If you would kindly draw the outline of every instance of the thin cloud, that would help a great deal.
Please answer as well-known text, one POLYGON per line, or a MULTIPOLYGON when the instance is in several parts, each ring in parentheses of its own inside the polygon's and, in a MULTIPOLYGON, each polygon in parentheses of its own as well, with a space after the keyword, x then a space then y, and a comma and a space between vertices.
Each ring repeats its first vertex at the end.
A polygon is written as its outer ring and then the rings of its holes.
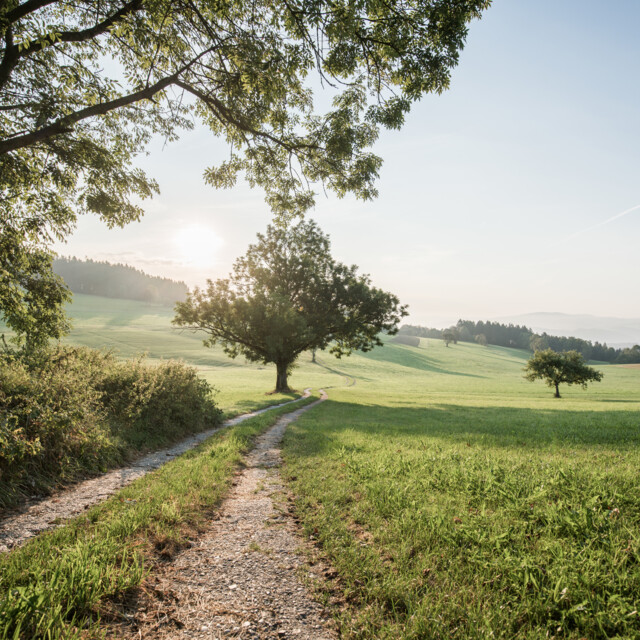
POLYGON ((593 230, 597 229, 606 225, 639 209, 640 209, 640 204, 635 206, 615 215, 608 219, 574 233, 568 236, 567 240, 573 239, 578 236, 593 230))

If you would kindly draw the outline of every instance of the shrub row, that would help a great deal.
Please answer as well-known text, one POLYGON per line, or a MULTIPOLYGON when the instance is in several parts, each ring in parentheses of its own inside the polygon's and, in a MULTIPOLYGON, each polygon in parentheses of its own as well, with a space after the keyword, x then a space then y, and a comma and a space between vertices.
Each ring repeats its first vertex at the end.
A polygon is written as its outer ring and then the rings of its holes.
POLYGON ((84 348, 58 347, 29 360, 3 355, 0 359, 0 508, 14 505, 25 496, 48 491, 52 486, 115 466, 144 451, 160 447, 188 435, 213 426, 221 421, 221 413, 214 404, 212 388, 197 376, 196 370, 179 362, 169 361, 156 365, 147 364, 142 358, 130 361, 119 361, 111 353, 84 348))

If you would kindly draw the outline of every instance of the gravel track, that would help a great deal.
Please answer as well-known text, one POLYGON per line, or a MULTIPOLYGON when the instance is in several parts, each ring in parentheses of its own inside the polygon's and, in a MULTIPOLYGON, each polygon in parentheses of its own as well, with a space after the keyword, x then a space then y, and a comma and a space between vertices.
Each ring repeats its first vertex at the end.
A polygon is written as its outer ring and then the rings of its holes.
MULTIPOLYGON (((219 426, 186 438, 172 447, 151 453, 138 459, 131 465, 113 470, 102 475, 79 483, 48 498, 28 502, 17 510, 0 520, 0 553, 7 552, 43 531, 60 526, 64 521, 77 515, 89 507, 106 499, 118 490, 199 444, 221 429, 234 425, 276 408, 299 401, 296 399, 229 419, 219 426)), ((310 390, 305 389, 302 398, 310 396, 310 390)))
POLYGON ((281 463, 279 445, 286 427, 304 412, 326 399, 324 391, 321 399, 284 416, 268 431, 257 439, 255 447, 246 458, 246 467, 238 476, 235 485, 219 509, 218 517, 190 548, 165 565, 159 565, 145 584, 133 610, 125 614, 123 622, 105 628, 108 637, 153 640, 210 640, 224 638, 260 639, 336 640, 338 636, 327 613, 313 598, 298 577, 303 571, 310 580, 321 580, 324 569, 319 565, 307 569, 300 548, 303 542, 292 519, 274 507, 274 494, 280 495, 283 488, 278 468, 281 463))

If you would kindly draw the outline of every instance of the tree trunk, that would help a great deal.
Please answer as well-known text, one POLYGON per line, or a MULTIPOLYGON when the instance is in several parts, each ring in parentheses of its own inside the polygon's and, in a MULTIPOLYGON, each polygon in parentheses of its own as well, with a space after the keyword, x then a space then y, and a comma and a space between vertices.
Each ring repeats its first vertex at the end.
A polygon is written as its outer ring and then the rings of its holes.
POLYGON ((555 385, 555 398, 559 398, 561 397, 559 391, 559 383, 554 383, 555 385))
POLYGON ((312 358, 311 362, 313 363, 316 363, 316 349, 313 349, 312 352, 312 358))
POLYGON ((275 391, 278 392, 289 392, 290 390, 288 386, 288 364, 276 363, 277 369, 277 379, 275 391))

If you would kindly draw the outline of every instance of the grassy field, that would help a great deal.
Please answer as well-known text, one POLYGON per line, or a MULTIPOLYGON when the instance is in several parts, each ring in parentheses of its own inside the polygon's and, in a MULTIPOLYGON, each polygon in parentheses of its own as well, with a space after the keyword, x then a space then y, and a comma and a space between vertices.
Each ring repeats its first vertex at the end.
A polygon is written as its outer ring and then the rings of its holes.
POLYGON ((546 386, 521 379, 527 354, 515 350, 460 344, 446 348, 441 341, 422 340, 419 348, 393 344, 343 362, 343 369, 358 380, 354 387, 333 389, 329 401, 291 426, 285 438, 286 472, 296 497, 296 509, 306 529, 339 572, 334 588, 349 605, 341 615, 341 630, 346 638, 640 638, 640 370, 603 365, 604 381, 585 390, 565 387, 559 401, 546 386))
MULTIPOLYGON (((227 416, 252 410, 287 400, 296 394, 279 394, 265 395, 275 387, 276 366, 247 363, 242 359, 232 360, 225 355, 221 348, 205 348, 202 343, 203 335, 176 328, 170 324, 174 314, 171 308, 130 300, 112 299, 74 294, 73 302, 68 309, 74 328, 65 341, 71 344, 111 349, 123 357, 132 357, 145 353, 150 360, 171 359, 181 359, 199 368, 203 377, 218 390, 216 400, 227 416)), ((310 364, 310 356, 305 354, 290 380, 290 386, 300 391, 309 386, 316 388, 343 384, 342 376, 323 367, 310 364)))
MULTIPOLYGON (((347 638, 640 638, 640 368, 600 365, 605 379, 586 390, 564 387, 559 401, 544 384, 524 381, 521 371, 529 355, 521 351, 460 343, 447 348, 440 341, 422 340, 419 348, 396 344, 338 361, 322 353, 317 366, 305 354, 291 381, 295 387, 330 387, 330 399, 290 428, 285 439, 285 474, 296 497, 294 506, 307 532, 336 569, 337 576, 329 589, 345 606, 337 607, 341 632, 347 638)), ((282 399, 264 394, 274 385, 275 370, 228 359, 219 349, 205 349, 197 336, 170 328, 171 310, 136 303, 75 296, 72 342, 116 349, 123 357, 146 351, 152 359, 179 357, 197 366, 220 391, 219 402, 228 413, 243 411, 282 399)))

